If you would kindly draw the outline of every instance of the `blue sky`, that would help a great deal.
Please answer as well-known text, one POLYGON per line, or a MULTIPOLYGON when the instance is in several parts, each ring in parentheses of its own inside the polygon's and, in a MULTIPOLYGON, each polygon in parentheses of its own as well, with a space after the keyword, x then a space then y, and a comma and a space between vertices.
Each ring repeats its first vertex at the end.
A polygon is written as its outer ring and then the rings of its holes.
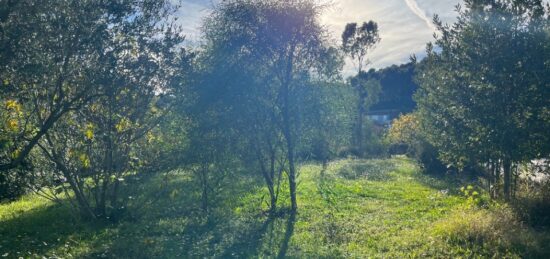
MULTIPOLYGON (((335 41, 339 40, 346 23, 351 22, 360 22, 371 20, 378 21, 382 40, 375 50, 369 56, 371 63, 368 67, 381 68, 394 64, 399 64, 407 62, 411 54, 415 54, 420 57, 424 54, 425 44, 433 39, 434 28, 430 22, 434 14, 438 14, 446 22, 453 22, 456 16, 455 7, 462 0, 332 0, 333 5, 321 16, 321 22, 327 26, 335 41)), ((179 20, 190 42, 197 42, 200 38, 200 26, 202 18, 206 16, 217 0, 183 0, 182 7, 178 14, 179 20)), ((354 71, 354 65, 351 61, 347 63, 343 73, 349 75, 354 71)))

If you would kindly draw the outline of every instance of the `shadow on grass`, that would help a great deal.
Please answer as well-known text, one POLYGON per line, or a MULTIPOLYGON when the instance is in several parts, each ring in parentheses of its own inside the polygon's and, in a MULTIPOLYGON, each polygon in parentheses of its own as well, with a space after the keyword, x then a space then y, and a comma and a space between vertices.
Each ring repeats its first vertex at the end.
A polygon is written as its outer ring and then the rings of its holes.
POLYGON ((91 238, 98 232, 109 225, 104 222, 99 222, 93 223, 80 221, 72 216, 70 209, 59 204, 51 204, 38 207, 8 220, 0 221, 0 254, 11 258, 39 256, 54 256, 52 251, 62 251, 78 245, 82 242, 91 238))
POLYGON ((100 257, 109 258, 244 258, 257 257, 284 258, 292 249, 290 242, 294 233, 296 215, 286 212, 274 217, 267 217, 257 211, 256 199, 239 200, 234 197, 243 197, 255 191, 255 181, 245 177, 237 182, 234 178, 232 183, 214 196, 212 203, 212 212, 206 217, 200 209, 198 194, 200 190, 194 181, 185 174, 171 176, 166 185, 161 188, 161 178, 142 179, 136 189, 123 194, 124 198, 135 195, 131 203, 133 215, 120 220, 116 224, 84 222, 71 216, 68 208, 62 206, 50 204, 27 211, 11 219, 0 221, 0 256, 8 252, 8 258, 29 257, 68 257, 69 252, 74 257, 96 258, 100 257), (145 204, 138 211, 133 207, 145 204))
POLYGON ((211 202, 211 209, 207 216, 200 208, 200 190, 193 181, 178 181, 177 176, 175 181, 167 186, 168 190, 157 202, 140 210, 145 214, 130 221, 122 221, 116 227, 116 231, 112 232, 114 236, 108 243, 98 240, 92 244, 93 250, 85 255, 89 257, 128 258, 240 258, 277 257, 279 253, 286 254, 288 243, 294 231, 295 216, 283 212, 275 217, 267 217, 256 208, 255 199, 248 199, 244 202, 234 197, 245 197, 255 190, 255 182, 246 179, 230 183, 231 188, 227 188, 216 194, 211 202), (174 196, 174 190, 186 190, 174 196))
POLYGON ((290 240, 294 232, 294 227, 296 220, 296 213, 291 213, 283 217, 269 217, 261 224, 242 232, 235 240, 235 242, 226 247, 218 258, 249 258, 268 257, 285 258, 289 247, 290 240))
POLYGON ((480 184, 477 178, 471 174, 462 174, 455 172, 432 172, 423 171, 413 174, 413 178, 419 183, 427 187, 437 190, 441 191, 449 195, 458 196, 465 196, 460 190, 460 188, 470 185, 474 186, 478 186, 480 184))
POLYGON ((285 258, 287 253, 288 249, 289 242, 294 232, 294 227, 296 220, 296 213, 292 213, 288 219, 287 222, 284 238, 277 257, 280 258, 285 258))

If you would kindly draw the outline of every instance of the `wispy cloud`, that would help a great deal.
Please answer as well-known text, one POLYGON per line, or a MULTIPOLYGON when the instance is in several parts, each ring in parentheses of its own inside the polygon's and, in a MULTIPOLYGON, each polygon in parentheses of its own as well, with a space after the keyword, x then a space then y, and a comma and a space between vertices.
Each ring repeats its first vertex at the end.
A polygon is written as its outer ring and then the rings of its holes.
MULTIPOLYGON (((367 68, 383 68, 395 64, 400 64, 408 62, 410 57, 413 53, 419 57, 425 56, 426 43, 432 41, 435 28, 430 19, 434 14, 438 14, 444 22, 453 22, 455 16, 454 7, 460 0, 410 0, 415 11, 413 12, 408 3, 403 0, 339 0, 322 16, 322 21, 330 30, 335 40, 340 41, 340 36, 345 27, 346 23, 373 20, 378 23, 382 40, 374 50, 369 53, 368 58, 371 62, 367 68)), ((350 75, 356 73, 356 66, 348 60, 344 69, 344 75, 350 75)))
MULTIPOLYGON (((325 12, 321 18, 321 22, 327 26, 337 44, 341 41, 340 36, 345 27, 346 23, 373 20, 379 23, 380 31, 382 40, 375 50, 370 53, 368 57, 371 63, 368 68, 381 68, 396 64, 401 64, 407 62, 411 54, 415 54, 420 57, 424 56, 426 43, 433 40, 434 26, 431 21, 432 14, 438 14, 444 22, 452 22, 455 16, 454 7, 460 0, 333 0, 334 5, 325 12)), ((183 0, 183 6, 178 14, 180 23, 183 27, 189 43, 193 44, 200 40, 200 25, 203 17, 207 15, 215 4, 222 0, 183 0)), ((352 62, 347 62, 344 72, 345 75, 351 75, 357 71, 352 62)))
POLYGON ((427 16, 426 12, 425 12, 419 7, 418 3, 414 0, 404 0, 406 4, 412 12, 426 23, 429 28, 435 32, 437 29, 435 25, 433 24, 432 19, 427 16))

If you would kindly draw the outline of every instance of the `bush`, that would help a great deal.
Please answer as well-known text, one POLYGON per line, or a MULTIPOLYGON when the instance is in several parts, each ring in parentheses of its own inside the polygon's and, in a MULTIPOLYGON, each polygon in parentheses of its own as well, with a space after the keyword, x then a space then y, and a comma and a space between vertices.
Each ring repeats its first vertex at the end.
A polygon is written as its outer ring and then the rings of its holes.
POLYGON ((25 192, 26 188, 25 189, 26 184, 25 179, 20 175, 16 172, 14 170, 0 173, 0 202, 5 201, 12 201, 22 196, 25 192))
POLYGON ((548 256, 544 250, 540 249, 547 240, 534 230, 524 226, 512 209, 506 206, 496 205, 488 209, 477 209, 474 207, 462 208, 451 216, 440 222, 436 223, 434 233, 439 239, 452 245, 460 247, 466 257, 479 257, 506 258, 515 257, 519 254, 527 258, 545 258, 548 256))
POLYGON ((445 166, 438 157, 439 153, 437 149, 427 141, 425 137, 416 114, 412 113, 410 114, 402 115, 393 121, 391 126, 386 136, 385 141, 389 144, 390 150, 392 154, 405 154, 415 159, 422 164, 425 170, 429 172, 446 172, 446 167, 445 166))
POLYGON ((366 131, 364 135, 366 139, 365 142, 365 153, 367 157, 372 158, 378 158, 387 156, 388 146, 384 140, 384 136, 387 130, 383 127, 375 124, 371 121, 367 119, 365 126, 366 131))
MULTIPOLYGON (((527 167, 526 177, 520 177, 518 180, 516 194, 516 200, 512 203, 524 221, 535 227, 550 227, 550 179, 541 175, 529 175, 530 173, 537 172, 531 167, 527 167)), ((540 173, 546 173, 548 172, 537 171, 540 173)))

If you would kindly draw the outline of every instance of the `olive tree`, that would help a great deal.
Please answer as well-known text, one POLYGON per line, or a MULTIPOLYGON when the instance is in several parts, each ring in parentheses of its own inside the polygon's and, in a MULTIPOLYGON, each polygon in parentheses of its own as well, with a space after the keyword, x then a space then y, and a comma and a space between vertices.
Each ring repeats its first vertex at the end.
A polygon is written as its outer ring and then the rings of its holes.
POLYGON ((497 191, 502 176, 504 199, 509 200, 512 194, 513 170, 518 163, 549 155, 548 135, 550 124, 548 117, 549 64, 548 11, 541 1, 492 1, 466 0, 464 9, 458 8, 458 21, 452 25, 445 25, 435 19, 441 34, 433 46, 428 44, 428 57, 420 65, 418 80, 420 87, 416 97, 419 107, 419 114, 421 122, 426 129, 428 140, 440 150, 444 161, 460 168, 473 164, 482 165, 489 169, 492 188, 497 191))
POLYGON ((24 170, 34 179, 45 179, 31 187, 54 200, 61 194, 67 195, 83 216, 94 218, 108 217, 110 212, 120 208, 118 197, 120 180, 141 165, 136 144, 140 139, 146 138, 165 112, 167 105, 157 105, 159 101, 165 102, 173 83, 173 75, 178 72, 179 63, 187 59, 187 54, 178 47, 183 39, 178 30, 167 18, 175 7, 168 1, 118 1, 114 2, 92 1, 21 1, 9 5, 8 18, 2 23, 3 43, 10 48, 1 55, 8 57, 3 61, 0 73, 4 83, 1 96, 22 114, 11 129, 14 133, 2 139, 1 170, 17 169, 28 163, 24 170), (58 186, 51 191, 51 185, 58 186))
POLYGON ((220 2, 204 24, 205 36, 205 48, 208 62, 216 64, 213 72, 217 81, 208 85, 212 86, 211 91, 206 91, 210 97, 216 97, 215 92, 228 102, 221 106, 220 114, 235 118, 239 135, 245 138, 244 142, 249 149, 255 152, 258 165, 270 190, 273 207, 276 195, 273 188, 274 176, 283 171, 287 173, 292 210, 297 210, 296 186, 296 149, 300 139, 300 113, 298 108, 304 100, 298 99, 300 90, 313 82, 335 77, 341 66, 338 51, 330 46, 326 32, 319 22, 319 16, 323 7, 313 1, 305 0, 282 1, 278 0, 263 1, 255 0, 235 0, 220 2))

